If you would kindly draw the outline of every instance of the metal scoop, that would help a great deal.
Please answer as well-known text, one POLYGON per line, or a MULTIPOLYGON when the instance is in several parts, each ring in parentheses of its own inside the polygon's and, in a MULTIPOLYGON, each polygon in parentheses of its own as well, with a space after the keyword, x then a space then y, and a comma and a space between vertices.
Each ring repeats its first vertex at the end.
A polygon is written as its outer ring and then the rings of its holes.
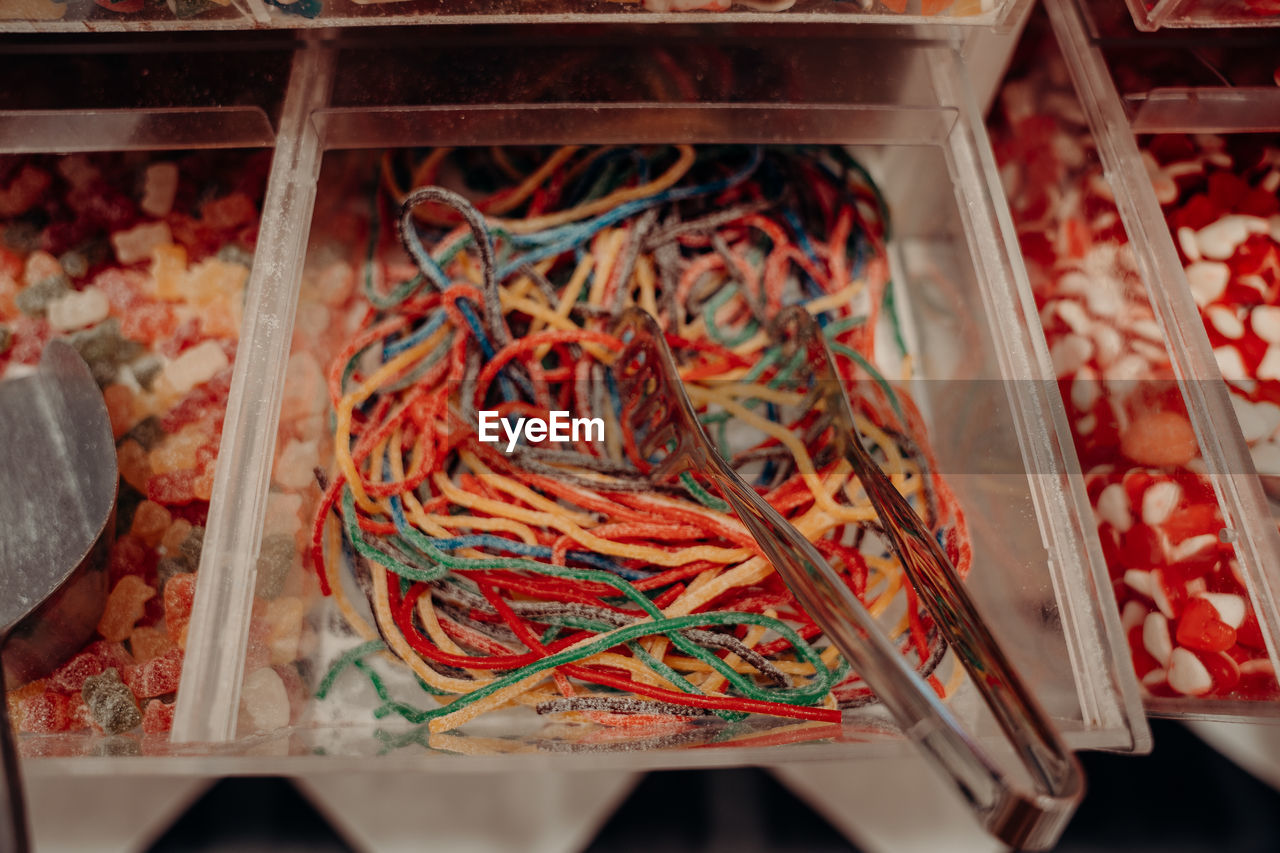
MULTIPOLYGON (((29 375, 0 382, 0 645, 3 649, 4 681, 16 685, 47 675, 89 641, 102 614, 108 582, 106 563, 118 480, 114 440, 103 396, 83 359, 71 345, 55 340, 46 345, 38 369, 29 375)), ((0 701, 0 749, 3 753, 3 787, 9 806, 7 817, 0 812, 0 850, 28 850, 27 828, 15 744, 5 701, 0 701)))

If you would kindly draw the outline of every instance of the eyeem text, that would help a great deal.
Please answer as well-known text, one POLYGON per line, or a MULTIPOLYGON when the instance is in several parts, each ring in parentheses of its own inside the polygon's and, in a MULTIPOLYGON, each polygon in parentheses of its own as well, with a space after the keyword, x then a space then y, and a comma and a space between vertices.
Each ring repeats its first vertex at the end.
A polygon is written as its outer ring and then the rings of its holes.
POLYGON ((513 452, 521 437, 532 444, 548 441, 564 442, 569 441, 604 441, 604 420, 600 418, 571 418, 568 411, 551 411, 549 420, 533 417, 501 418, 497 411, 483 410, 478 412, 479 420, 478 440, 488 443, 500 443, 499 426, 507 441, 505 452, 513 452))

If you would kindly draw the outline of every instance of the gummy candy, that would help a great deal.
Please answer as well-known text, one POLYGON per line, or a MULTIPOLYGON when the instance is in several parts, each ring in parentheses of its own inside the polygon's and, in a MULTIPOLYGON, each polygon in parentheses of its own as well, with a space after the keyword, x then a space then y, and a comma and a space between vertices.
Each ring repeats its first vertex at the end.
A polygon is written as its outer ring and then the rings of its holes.
POLYGON ((70 728, 72 722, 70 697, 60 693, 46 692, 18 702, 14 721, 18 731, 32 733, 49 733, 65 731, 70 728))
MULTIPOLYGON (((116 531, 107 566, 109 592, 96 639, 48 678, 8 692, 14 722, 19 721, 19 703, 28 703, 27 731, 61 731, 96 727, 123 731, 136 725, 121 704, 108 721, 101 706, 115 694, 105 680, 97 708, 78 692, 112 669, 117 687, 169 695, 177 686, 203 536, 240 322, 253 244, 236 242, 253 236, 269 158, 205 151, 162 160, 135 154, 16 157, 0 175, 0 379, 11 365, 37 364, 45 342, 59 335, 82 354, 102 390, 114 433, 121 481, 116 531), (254 163, 252 173, 240 174, 246 163, 254 163)), ((151 701, 147 732, 168 731, 173 705, 151 701)), ((137 751, 137 739, 115 737, 102 742, 104 751, 137 751)), ((104 4, 118 12, 142 0, 104 4)))
POLYGON ((171 244, 163 244, 153 248, 151 258, 151 274, 154 286, 154 292, 157 298, 170 301, 182 299, 182 282, 187 266, 187 252, 182 246, 171 244))
POLYGON ((279 595, 290 570, 295 563, 298 550, 292 536, 275 534, 264 537, 257 563, 257 573, 255 594, 260 598, 269 599, 279 595))
POLYGON ((133 425, 134 420, 133 409, 134 394, 126 385, 112 384, 103 389, 103 393, 114 438, 118 439, 127 433, 133 425))
POLYGON ((171 162, 159 162, 146 167, 143 197, 139 206, 143 212, 155 217, 162 217, 169 213, 173 206, 178 188, 179 174, 178 166, 171 162))
POLYGON ((145 494, 147 490, 147 485, 152 475, 148 454, 137 441, 130 439, 124 439, 117 448, 117 460, 120 477, 134 489, 145 494))
POLYGON ((113 545, 108 561, 110 583, 115 584, 125 575, 136 575, 143 578, 154 570, 157 558, 156 554, 143 540, 132 534, 127 534, 118 538, 113 545))
POLYGON ((180 552, 182 545, 191 534, 194 527, 191 522, 183 518, 176 518, 169 528, 164 534, 161 541, 161 546, 167 555, 176 555, 180 552))
POLYGON ((270 667, 262 667, 253 671, 246 677, 241 691, 240 710, 240 721, 250 732, 263 732, 276 730, 288 726, 290 719, 290 701, 285 685, 279 674, 270 667))
POLYGON ((11 721, 18 721, 18 704, 25 700, 43 694, 46 688, 47 679, 38 679, 16 689, 9 691, 6 696, 8 712, 11 721))
POLYGON ((142 722, 142 715, 133 694, 121 680, 119 673, 115 668, 108 668, 100 674, 85 679, 81 693, 94 724, 108 734, 118 734, 134 728, 142 722))
POLYGON ((193 471, 187 470, 181 470, 152 476, 147 480, 146 493, 149 498, 160 503, 175 505, 187 504, 195 500, 193 486, 195 475, 193 471))
POLYGON ((151 734, 165 733, 171 730, 176 706, 174 703, 167 703, 159 699, 152 699, 147 702, 143 712, 143 719, 142 724, 144 733, 151 734))
POLYGON ((176 574, 166 582, 163 589, 163 596, 166 628, 170 641, 180 648, 185 648, 186 630, 190 617, 194 595, 196 575, 192 573, 176 574))
POLYGON ((46 314, 51 327, 58 331, 67 331, 84 328, 96 324, 108 316, 110 308, 106 295, 97 288, 89 287, 79 291, 70 291, 50 300, 46 306, 46 314))
POLYGON ((222 347, 214 341, 207 341, 188 350, 165 366, 157 380, 157 385, 163 383, 167 390, 176 395, 184 395, 192 389, 212 379, 220 372, 229 366, 229 361, 222 347))
POLYGON ((243 193, 235 192, 205 203, 201 209, 201 217, 208 226, 219 229, 228 229, 248 223, 256 218, 257 212, 254 202, 243 193))
POLYGON ((0 217, 15 217, 27 212, 46 192, 51 182, 51 175, 31 164, 25 164, 9 182, 7 186, 0 187, 0 217))
POLYGON ((70 292, 70 282, 59 268, 58 272, 28 285, 19 292, 15 301, 17 308, 25 314, 36 316, 43 315, 47 312, 49 305, 70 292))
POLYGON ((266 606, 266 620, 269 626, 268 646, 270 653, 270 662, 275 665, 285 665, 297 660, 304 608, 301 600, 291 596, 270 600, 266 606))
POLYGON ((118 669, 135 664, 135 657, 124 647, 123 643, 104 640, 96 640, 86 647, 85 653, 95 656, 102 662, 104 667, 114 667, 118 669))
POLYGON ((172 243, 172 235, 168 224, 164 222, 151 222, 138 225, 128 231, 119 231, 111 235, 111 242, 115 250, 118 261, 122 264, 129 265, 149 258, 155 247, 172 243))
POLYGON ((142 618, 146 601, 155 595, 155 589, 147 584, 138 575, 125 575, 116 585, 109 594, 104 611, 98 626, 98 632, 106 640, 119 642, 125 640, 132 632, 135 624, 142 618))
POLYGON ((47 684, 49 690, 57 692, 68 693, 78 692, 87 678, 100 674, 104 669, 104 664, 100 657, 88 652, 81 652, 51 674, 47 684))
POLYGON ((178 550, 181 557, 190 567, 191 572, 198 568, 201 552, 202 554, 205 529, 202 525, 193 525, 188 534, 183 540, 178 550))
POLYGON ((166 632, 151 626, 139 626, 134 629, 129 638, 129 645, 134 657, 139 664, 144 664, 151 659, 159 657, 175 647, 168 637, 166 632))
POLYGON ((177 690, 181 673, 183 654, 181 650, 174 648, 138 666, 136 674, 132 681, 133 692, 140 698, 149 698, 168 694, 177 690))
POLYGON ((164 506, 149 500, 143 500, 135 510, 130 533, 139 539, 149 547, 154 548, 159 544, 162 537, 172 522, 172 515, 164 506))

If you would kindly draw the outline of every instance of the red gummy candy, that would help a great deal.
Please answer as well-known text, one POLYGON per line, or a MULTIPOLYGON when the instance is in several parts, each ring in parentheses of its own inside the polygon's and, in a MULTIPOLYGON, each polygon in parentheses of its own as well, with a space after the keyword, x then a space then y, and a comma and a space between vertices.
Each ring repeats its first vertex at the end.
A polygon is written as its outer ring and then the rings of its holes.
POLYGON ((1196 156, 1199 152, 1193 141, 1184 134, 1161 134, 1151 138, 1145 148, 1162 166, 1170 163, 1188 160, 1196 156))
POLYGON ((1177 508, 1160 527, 1168 536, 1171 545, 1177 545, 1192 536, 1207 534, 1217 535, 1223 528, 1220 511, 1216 502, 1212 502, 1177 508))
POLYGON ((1145 524, 1136 524, 1122 536, 1121 554, 1122 566, 1144 568, 1164 564, 1164 546, 1156 532, 1145 524))
POLYGON ((175 358, 185 350, 201 340, 201 323, 199 317, 192 317, 184 321, 169 335, 164 339, 158 342, 157 348, 160 353, 170 359, 175 358))
POLYGON ((126 337, 133 340, 148 343, 170 337, 178 325, 177 315, 168 305, 157 303, 141 303, 134 306, 121 317, 121 333, 126 337))
POLYGON ((100 272, 93 280, 93 286, 101 290, 106 297, 112 314, 122 317, 129 313, 144 298, 141 289, 140 280, 137 275, 118 268, 113 267, 100 272))
POLYGON ((1160 663, 1146 650, 1143 638, 1143 626, 1139 624, 1130 629, 1127 637, 1131 652, 1131 656, 1136 676, 1141 679, 1150 672, 1160 667, 1160 663))
POLYGON ((206 526, 210 503, 202 500, 197 500, 188 504, 171 506, 167 507, 175 520, 182 519, 193 525, 206 526))
POLYGON ((30 317, 26 315, 19 315, 10 323, 10 329, 13 335, 12 345, 6 354, 14 363, 34 365, 38 363, 45 344, 53 334, 51 328, 44 319, 30 317))
POLYGON ((81 694, 77 693, 69 696, 68 715, 68 729, 73 730, 87 729, 95 726, 92 714, 81 694))
POLYGON ((193 389, 161 418, 161 428, 168 433, 177 432, 184 426, 198 421, 211 414, 215 414, 225 409, 231 381, 231 368, 227 368, 208 382, 193 389))
POLYGON ((1178 622, 1176 637, 1178 644, 1196 650, 1207 652, 1223 652, 1236 644, 1236 630, 1220 620, 1217 611, 1209 601, 1201 598, 1192 598, 1187 603, 1178 622))
POLYGON ((49 690, 64 693, 79 693, 86 678, 103 673, 105 667, 101 658, 88 652, 81 652, 53 673, 49 678, 47 685, 49 690))
POLYGON ((1174 228, 1187 227, 1194 230, 1198 230, 1216 221, 1220 215, 1220 210, 1204 195, 1196 195, 1171 217, 1171 224, 1174 228))
POLYGON ((190 618, 195 588, 196 575, 192 573, 181 573, 173 576, 165 584, 163 594, 164 601, 166 630, 170 639, 175 645, 182 646, 184 642, 183 635, 190 618))
POLYGON ((183 659, 183 652, 179 649, 172 650, 139 666, 131 688, 138 698, 149 698, 171 693, 177 690, 180 678, 183 659))
POLYGON ((148 734, 156 734, 165 733, 171 730, 176 706, 174 703, 167 703, 157 699, 153 699, 146 703, 143 713, 143 733, 148 734))
POLYGON ((1234 689, 1239 682, 1241 677, 1240 667, 1229 655, 1219 652, 1192 651, 1204 665, 1208 671, 1213 682, 1213 693, 1217 695, 1224 695, 1234 689))
POLYGON ((216 251, 223 242, 215 229, 188 215, 180 213, 171 213, 167 220, 175 243, 179 244, 188 250, 189 258, 193 263, 216 251))
POLYGON ((1208 177, 1208 196, 1210 201, 1222 210, 1238 210, 1242 199, 1249 193, 1251 188, 1247 182, 1236 175, 1229 172, 1215 172, 1208 177))
POLYGON ((191 470, 181 470, 153 476, 147 480, 147 497, 154 502, 166 505, 181 505, 190 503, 196 499, 194 488, 195 472, 191 470))
POLYGON ((85 648, 84 653, 93 655, 102 662, 104 669, 113 667, 119 669, 125 666, 136 664, 134 658, 122 643, 103 640, 97 640, 85 648))
POLYGON ((154 550, 149 548, 138 537, 127 534, 118 538, 112 548, 108 563, 110 585, 114 587, 123 576, 131 574, 146 578, 155 568, 158 558, 154 550))
POLYGON ((223 197, 206 202, 201 208, 201 217, 207 226, 221 230, 233 228, 253 221, 258 213, 252 200, 242 193, 234 192, 223 197))
POLYGON ((23 260, 19 255, 3 246, 0 246, 0 275, 6 276, 15 280, 21 278, 23 267, 23 260))
POLYGON ((18 703, 16 725, 19 731, 30 733, 47 733, 67 731, 72 727, 71 701, 68 696, 52 692, 22 700, 18 703))
POLYGON ((1243 622, 1236 630, 1236 639, 1238 643, 1259 651, 1265 651, 1266 647, 1259 623, 1255 614, 1250 610, 1243 622))

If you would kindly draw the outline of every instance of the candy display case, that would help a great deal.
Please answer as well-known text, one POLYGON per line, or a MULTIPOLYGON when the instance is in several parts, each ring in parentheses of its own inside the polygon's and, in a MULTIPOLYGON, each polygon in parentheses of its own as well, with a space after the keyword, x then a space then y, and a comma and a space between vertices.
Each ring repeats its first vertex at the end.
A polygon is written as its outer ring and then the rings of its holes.
POLYGON ((442 774, 691 768, 908 757, 911 742, 791 595, 717 493, 696 472, 666 479, 623 427, 630 411, 611 357, 626 344, 613 324, 630 303, 659 317, 707 432, 829 561, 922 679, 981 745, 1007 760, 999 725, 904 573, 867 491, 836 456, 821 406, 785 387, 796 355, 771 339, 770 314, 798 301, 817 317, 870 448, 960 573, 995 636, 1071 750, 1150 751, 1149 715, 1225 720, 1276 718, 1280 694, 1280 67, 1268 3, 1145 2, 1105 0, 1045 0, 986 122, 984 82, 1034 0, 292 0, 0 0, 0 90, 0 379, 29 372, 49 338, 67 338, 85 355, 107 401, 122 479, 107 597, 94 641, 58 669, 6 684, 25 774, 36 778, 413 773, 441 784, 442 774), (580 408, 602 423, 598 449, 585 440, 484 439, 484 408, 519 417, 580 408))
POLYGON ((721 22, 745 23, 768 18, 779 21, 874 24, 882 26, 939 28, 953 25, 985 27, 1002 25, 1015 16, 1022 0, 805 0, 613 0, 488 0, 480 3, 452 0, 443 3, 424 0, 396 0, 389 2, 362 0, 304 0, 291 4, 267 1, 272 26, 342 25, 347 26, 382 24, 416 25, 438 23, 512 23, 518 21, 556 23, 603 21, 662 23, 721 22))
MULTIPOLYGON (((573 52, 567 44, 530 46, 504 31, 443 36, 423 60, 425 31, 401 47, 332 44, 306 53, 311 75, 285 109, 272 187, 282 212, 254 268, 265 275, 248 359, 237 364, 218 474, 174 729, 174 760, 185 763, 195 751, 232 766, 271 766, 294 772, 343 768, 379 755, 376 766, 448 771, 516 766, 647 768, 788 761, 891 753, 907 749, 874 704, 846 712, 841 723, 682 721, 619 729, 515 706, 490 713, 456 731, 432 731, 412 721, 435 704, 416 676, 339 611, 365 611, 361 584, 339 579, 346 605, 322 595, 311 536, 319 500, 335 476, 323 373, 367 310, 368 234, 392 234, 371 222, 370 197, 386 155, 400 168, 445 145, 477 158, 497 146, 522 145, 501 157, 543 156, 534 145, 725 146, 723 157, 748 159, 757 144, 776 159, 798 144, 840 145, 879 187, 894 219, 888 262, 901 334, 883 355, 921 411, 941 475, 967 513, 974 556, 969 585, 1037 696, 1074 747, 1145 750, 1149 743, 1135 682, 1121 663, 1124 645, 1089 513, 1042 343, 1037 343, 1000 206, 981 125, 949 48, 898 45, 892 75, 867 58, 888 47, 873 40, 860 44, 856 63, 842 41, 812 36, 756 42, 695 32, 680 40, 573 52), (601 69, 653 50, 647 68, 670 69, 659 54, 680 56, 682 67, 717 71, 684 75, 665 72, 626 85, 601 69), (458 74, 476 87, 448 89, 455 102, 433 100, 460 64, 502 55, 504 89, 486 88, 483 64, 458 74), (539 51, 557 52, 577 72, 548 76, 539 51), (753 83, 742 85, 731 74, 750 57, 753 83), (833 104, 829 82, 845 81, 833 104)), ((995 730, 984 708, 957 677, 950 705, 981 736, 995 730)), ((392 242, 376 265, 395 283, 405 267, 392 242)), ((338 577, 346 573, 342 549, 320 535, 338 577)), ((938 678, 959 672, 945 659, 938 678)))
POLYGON ((1280 6, 1270 0, 1126 0, 1133 20, 1140 29, 1152 31, 1165 27, 1170 28, 1272 27, 1280 26, 1280 6))
POLYGON ((1274 131, 1280 128, 1280 65, 1275 56, 1275 29, 1205 29, 1159 33, 1139 32, 1115 4, 1090 0, 1079 0, 1078 5, 1090 42, 1099 49, 1135 131, 1153 133, 1228 130, 1274 131))
MULTIPOLYGON (((1046 4, 1064 59, 1041 83, 1054 91, 1040 112, 1015 89, 1005 107, 1026 117, 1024 132, 1047 132, 1058 161, 1079 172, 1080 185, 1046 197, 1051 210, 1077 209, 1079 232, 1062 231, 1058 251, 1090 253, 1107 242, 1124 244, 1118 280, 1131 290, 1124 338, 1140 351, 1143 327, 1163 334, 1165 345, 1143 355, 1140 370, 1110 379, 1165 389, 1176 379, 1178 392, 1164 401, 1186 416, 1198 445, 1190 460, 1163 460, 1181 475, 1172 518, 1198 504, 1192 483, 1211 484, 1215 499, 1204 498, 1206 514, 1222 513, 1221 541, 1210 549, 1227 561, 1212 569, 1187 554, 1189 571, 1162 569, 1157 585, 1144 588, 1141 574, 1153 560, 1133 539, 1142 526, 1165 511, 1144 499, 1156 480, 1132 481, 1127 473, 1109 503, 1100 481, 1095 498, 1102 536, 1115 542, 1109 555, 1120 599, 1126 602, 1126 621, 1138 673, 1149 684, 1148 707, 1153 713, 1219 717, 1273 715, 1276 530, 1250 449, 1267 433, 1260 396, 1235 400, 1219 369, 1219 351, 1228 341, 1209 342, 1218 325, 1246 308, 1217 304, 1222 294, 1201 284, 1202 273, 1235 270, 1234 250, 1247 244, 1246 255, 1265 257, 1273 192, 1267 191, 1266 134, 1213 143, 1209 137, 1137 136, 1116 90, 1104 45, 1094 41, 1078 5, 1058 2, 1046 4), (1262 224, 1220 248, 1214 241, 1218 204, 1237 207, 1241 226, 1256 220, 1262 224), (1169 684, 1171 652, 1187 665, 1192 652, 1202 665, 1182 668, 1197 675, 1179 687, 1169 684), (1212 639, 1199 631, 1225 615, 1240 626, 1233 638, 1224 630, 1212 639), (1230 593, 1216 616, 1194 598, 1230 593), (1234 611, 1239 597, 1247 597, 1254 622, 1234 611), (1216 690, 1221 683, 1248 687, 1242 696, 1216 690), (1240 178, 1212 174, 1230 171, 1237 162, 1244 168, 1240 178), (1199 240, 1202 227, 1210 256, 1204 257, 1199 240), (1182 234, 1176 246, 1169 224, 1182 234), (1198 260, 1223 266, 1195 267, 1198 260), (1202 219, 1187 218, 1198 209, 1202 219)), ((1071 313, 1045 323, 1051 338, 1078 331, 1079 323, 1097 321, 1096 315, 1071 313)), ((1064 352, 1065 394, 1069 400, 1079 379, 1064 352)), ((1241 264, 1242 275, 1265 273, 1241 264)), ((1186 531, 1162 541, 1165 550, 1186 531)))
MULTIPOLYGON (((240 76, 221 79, 205 55, 166 50, 122 59, 104 45, 64 62, 58 74, 23 91, 9 86, 0 105, 0 167, 4 174, 0 291, 0 375, 17 377, 31 370, 49 339, 67 340, 85 357, 108 405, 121 475, 102 615, 87 646, 51 672, 33 669, 17 640, 5 652, 9 709, 24 755, 79 754, 100 736, 142 726, 143 735, 120 747, 126 753, 165 747, 184 655, 186 621, 193 597, 226 397, 241 340, 243 310, 279 114, 292 60, 290 49, 260 45, 240 52, 240 76), (160 81, 148 88, 121 86, 109 97, 101 92, 106 65, 160 81), (86 681, 95 702, 83 701, 86 681)), ((17 53, 3 59, 5 74, 15 77, 46 66, 47 55, 17 53)))
POLYGON ((0 8, 0 32, 102 32, 128 30, 294 29, 311 27, 480 23, 496 24, 537 23, 558 25, 604 21, 661 24, 698 22, 739 23, 767 20, 797 23, 866 23, 897 35, 919 33, 946 39, 952 27, 981 29, 1011 25, 1031 0, 676 0, 477 0, 194 0, 11 0, 0 8))

